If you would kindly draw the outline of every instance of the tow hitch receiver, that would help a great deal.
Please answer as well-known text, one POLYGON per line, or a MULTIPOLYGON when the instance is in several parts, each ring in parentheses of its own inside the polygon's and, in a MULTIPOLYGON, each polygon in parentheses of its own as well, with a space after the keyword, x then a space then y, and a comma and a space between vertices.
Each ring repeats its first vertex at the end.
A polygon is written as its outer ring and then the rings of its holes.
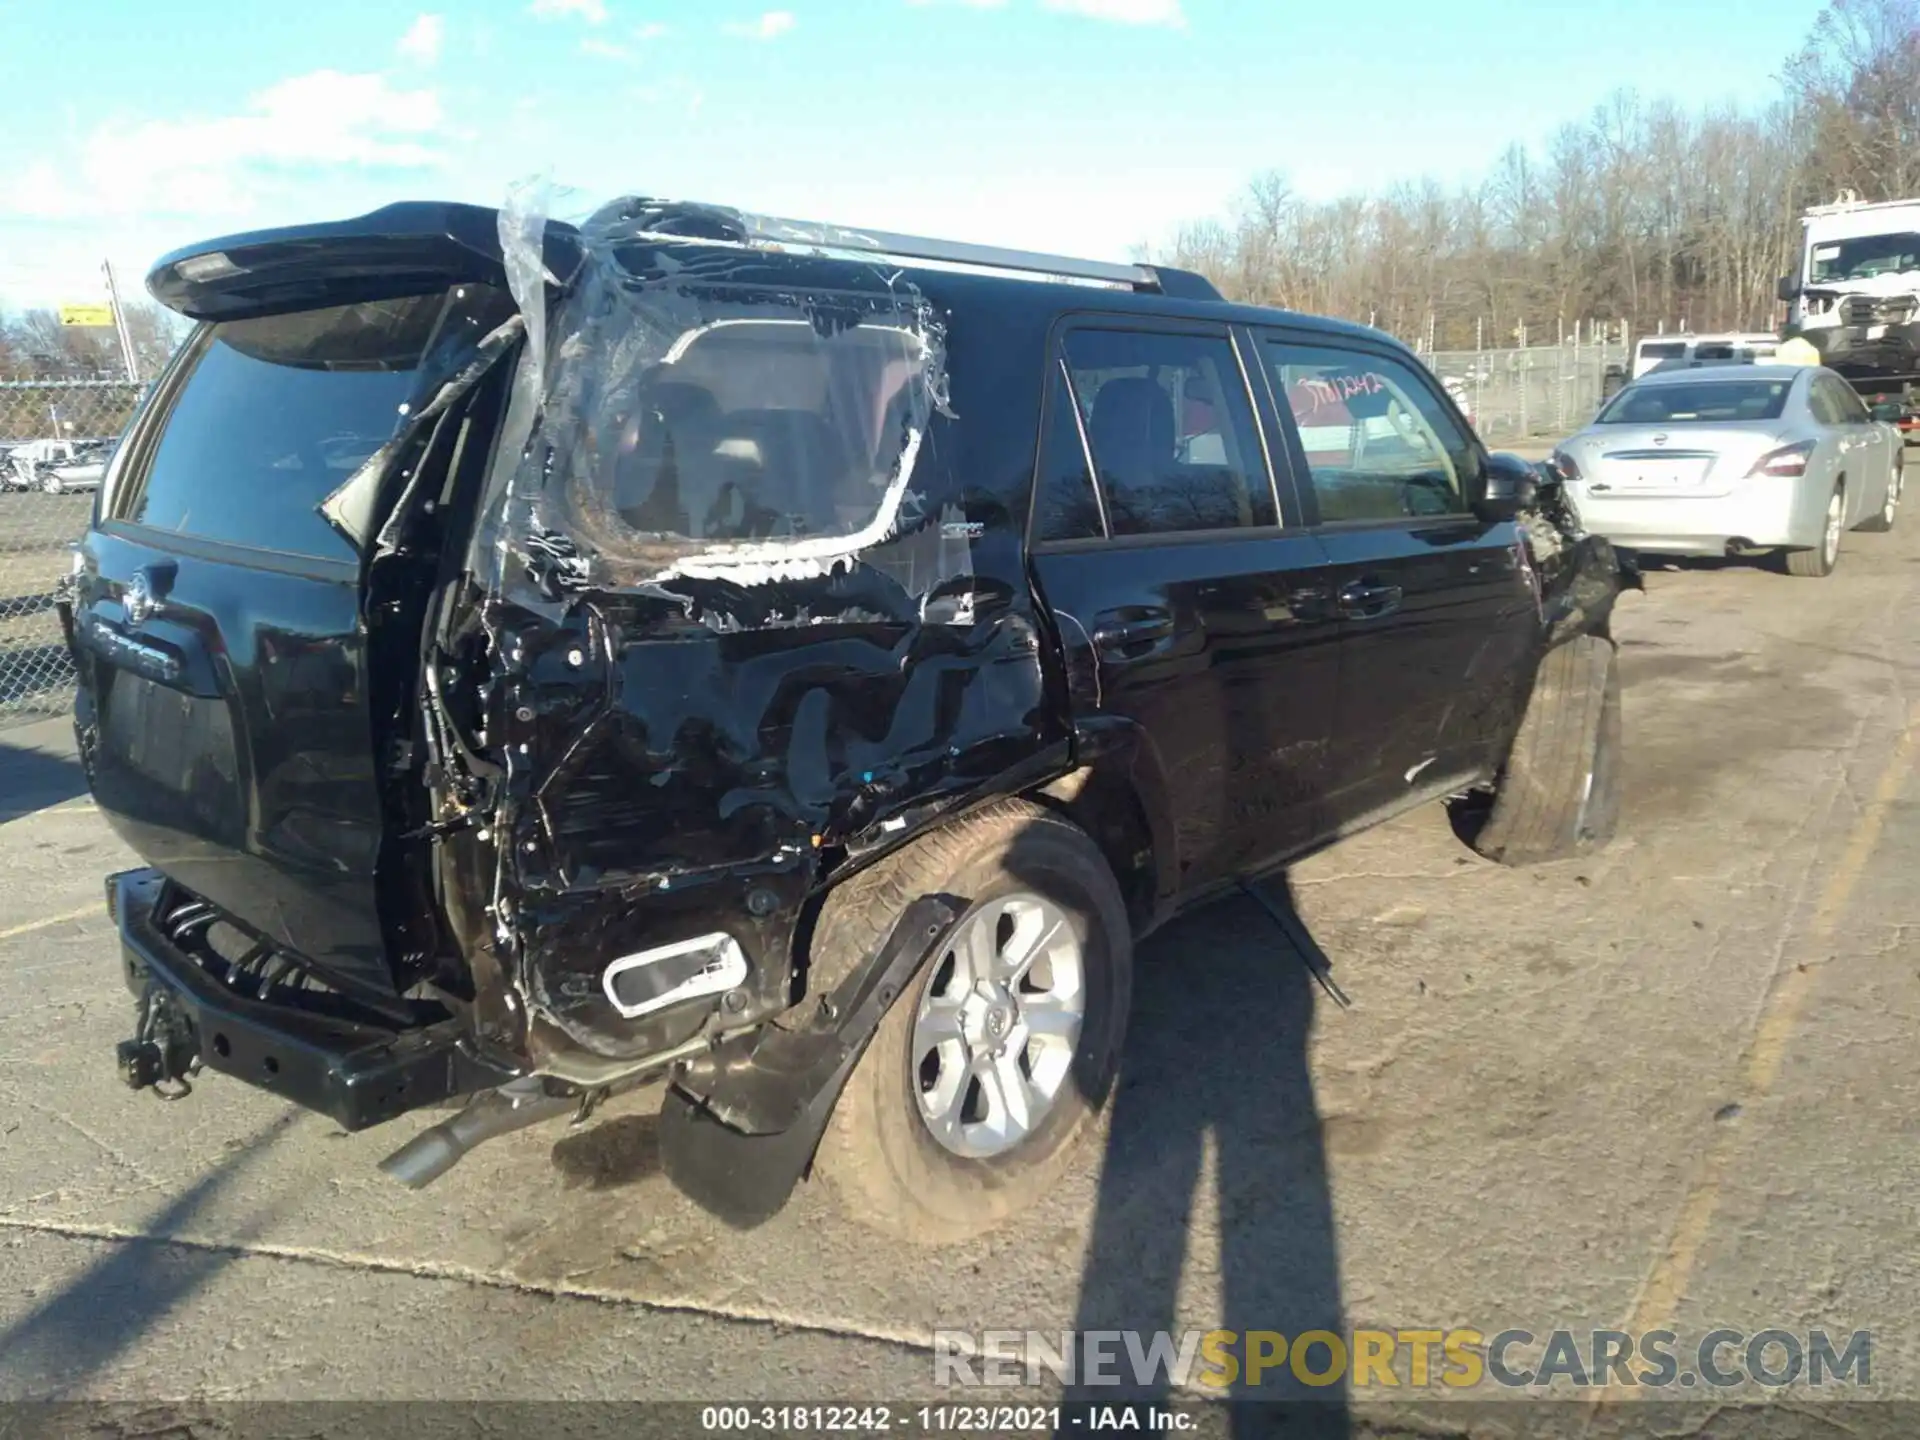
POLYGON ((134 1091, 151 1088, 164 1099, 179 1099, 191 1093, 190 1077, 201 1069, 197 1038, 191 1021, 172 1000, 167 991, 149 982, 140 992, 136 1036, 115 1046, 118 1066, 123 1081, 134 1091))

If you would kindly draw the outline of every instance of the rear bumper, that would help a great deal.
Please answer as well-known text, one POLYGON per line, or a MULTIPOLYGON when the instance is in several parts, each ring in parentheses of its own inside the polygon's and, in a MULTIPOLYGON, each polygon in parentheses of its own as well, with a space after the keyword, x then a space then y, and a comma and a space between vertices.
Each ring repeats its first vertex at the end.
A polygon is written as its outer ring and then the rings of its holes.
POLYGON ((142 869, 109 877, 108 904, 120 931, 123 977, 136 998, 153 991, 185 1021, 202 1064, 332 1118, 347 1131, 364 1129, 424 1106, 505 1082, 514 1074, 479 1057, 470 1047, 464 1023, 454 1017, 413 1029, 274 1000, 262 1001, 229 985, 218 960, 176 943, 157 925, 155 911, 168 881, 158 870, 142 869))
POLYGON ((1740 542, 1759 547, 1809 548, 1821 543, 1828 493, 1802 481, 1757 479, 1739 482, 1731 493, 1715 497, 1674 497, 1594 492, 1584 484, 1571 499, 1585 528, 1629 549, 1678 554, 1724 555, 1730 543, 1740 542))

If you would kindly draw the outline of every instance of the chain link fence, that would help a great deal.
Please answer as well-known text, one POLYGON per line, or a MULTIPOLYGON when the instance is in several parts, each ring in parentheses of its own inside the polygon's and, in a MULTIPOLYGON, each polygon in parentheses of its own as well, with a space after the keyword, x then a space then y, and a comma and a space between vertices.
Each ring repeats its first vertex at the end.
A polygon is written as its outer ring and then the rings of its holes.
POLYGON ((142 387, 125 381, 0 380, 0 725, 67 712, 71 704, 74 672, 56 611, 57 588, 71 570, 71 546, 83 533, 112 447, 133 411, 142 387))
POLYGON ((1481 437, 1492 443, 1561 438, 1585 426, 1629 368, 1629 347, 1624 343, 1569 343, 1504 350, 1435 351, 1421 357, 1470 413, 1481 437))

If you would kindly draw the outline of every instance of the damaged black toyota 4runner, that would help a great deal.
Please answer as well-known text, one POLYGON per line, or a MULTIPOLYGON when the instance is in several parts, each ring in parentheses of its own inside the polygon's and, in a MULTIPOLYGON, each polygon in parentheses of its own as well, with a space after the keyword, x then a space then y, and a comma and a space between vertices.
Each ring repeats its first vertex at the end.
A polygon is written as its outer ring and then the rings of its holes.
POLYGON ((117 449, 61 611, 80 670, 76 728, 93 795, 120 835, 151 864, 108 881, 138 1028, 117 1057, 128 1084, 175 1094, 212 1069, 325 1113, 349 1131, 471 1096, 383 1163, 420 1186, 488 1136, 663 1078, 663 1164, 681 1188, 738 1225, 773 1214, 811 1165, 843 1183, 859 1218, 926 1240, 964 1236, 1003 1220, 1054 1178, 1109 1096, 1127 1016, 1134 940, 1179 910, 1413 805, 1452 796, 1483 854, 1517 863, 1604 844, 1619 805, 1619 695, 1608 614, 1627 574, 1526 461, 1490 455, 1409 351, 1372 329, 1228 303, 1200 276, 774 221, 713 207, 625 199, 569 226, 524 208, 401 204, 352 221, 232 237, 169 256, 147 280, 157 299, 198 323, 117 449))

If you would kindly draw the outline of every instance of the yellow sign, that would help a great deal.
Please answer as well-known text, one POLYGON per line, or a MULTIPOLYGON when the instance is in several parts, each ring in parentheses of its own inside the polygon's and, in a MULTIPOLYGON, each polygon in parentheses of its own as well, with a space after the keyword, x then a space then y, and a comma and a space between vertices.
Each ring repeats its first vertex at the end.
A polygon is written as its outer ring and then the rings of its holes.
POLYGON ((115 323, 112 308, 109 304, 80 304, 60 306, 59 311, 60 322, 63 326, 76 327, 110 327, 115 323))

